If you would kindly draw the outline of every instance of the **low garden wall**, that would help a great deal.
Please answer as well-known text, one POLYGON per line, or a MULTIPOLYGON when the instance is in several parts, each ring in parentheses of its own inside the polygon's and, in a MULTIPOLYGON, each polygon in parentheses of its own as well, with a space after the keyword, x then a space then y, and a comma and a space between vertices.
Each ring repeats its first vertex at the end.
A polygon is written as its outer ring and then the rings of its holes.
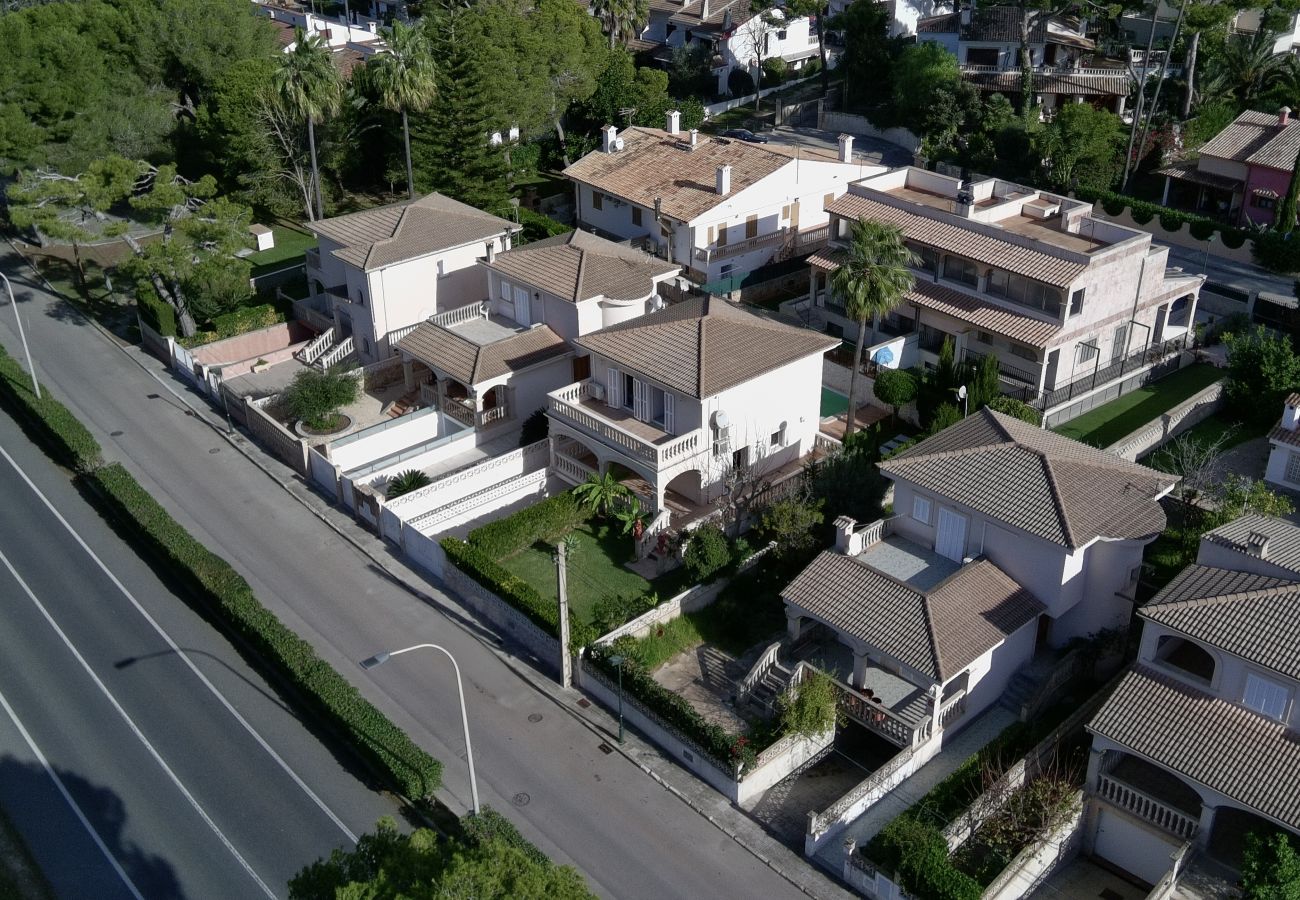
POLYGON ((308 454, 308 444, 288 430, 263 409, 274 398, 264 398, 256 400, 244 398, 244 416, 247 428, 254 439, 275 456, 305 477, 309 475, 308 454))
POLYGON ((1082 847, 1084 830, 1083 825, 1084 804, 1082 791, 1077 791, 1071 800, 1071 811, 1068 817, 1041 839, 1022 850, 983 893, 980 900, 1017 900, 1030 894, 1051 874, 1077 856, 1082 847))
MULTIPOLYGON (((1093 216, 1151 234, 1155 240, 1205 253, 1208 249, 1209 255, 1235 262, 1253 265, 1255 261, 1252 249, 1253 242, 1247 239, 1236 248, 1227 246, 1221 234, 1216 234, 1212 241, 1195 237, 1191 232, 1192 225, 1178 221, 1178 227, 1171 229, 1163 226, 1160 215, 1155 215, 1144 223, 1139 223, 1134 216, 1132 207, 1126 204, 1119 213, 1112 213, 1105 208, 1105 201, 1099 200, 1094 203, 1093 216)), ((1186 216, 1178 211, 1170 210, 1176 216, 1186 216)), ((1117 206, 1111 203, 1111 210, 1117 206)))
POLYGON ((1094 409, 1131 392, 1162 376, 1179 369, 1193 360, 1193 354, 1184 350, 1178 355, 1167 360, 1136 369, 1122 380, 1083 393, 1044 412, 1043 428, 1055 428, 1094 409))
POLYGON ((1160 446, 1214 414, 1223 404, 1225 381, 1218 381, 1198 393, 1146 425, 1128 435, 1106 449, 1128 460, 1132 461, 1160 446))
POLYGON ((908 129, 897 127, 880 129, 863 116, 848 113, 822 110, 818 118, 818 126, 820 130, 834 132, 846 133, 876 138, 898 145, 914 155, 921 150, 921 139, 908 129))
POLYGON ((250 372, 253 366, 260 361, 273 364, 290 360, 294 352, 313 337, 311 330, 299 321, 279 323, 194 348, 191 356, 201 371, 220 366, 223 378, 233 378, 250 372))
MULTIPOLYGON (((755 102, 755 93, 739 97, 733 97, 704 107, 706 118, 711 118, 724 112, 755 102)), ((788 81, 783 84, 761 89, 758 93, 758 98, 764 98, 803 83, 820 77, 819 73, 802 79, 788 81)))

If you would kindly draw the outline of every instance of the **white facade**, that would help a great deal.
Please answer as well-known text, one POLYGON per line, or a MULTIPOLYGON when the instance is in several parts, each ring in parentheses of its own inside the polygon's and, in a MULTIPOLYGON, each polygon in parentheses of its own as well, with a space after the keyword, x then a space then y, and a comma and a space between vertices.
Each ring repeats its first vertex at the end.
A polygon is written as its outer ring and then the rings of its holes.
POLYGON ((1282 418, 1279 424, 1270 435, 1270 443, 1271 447, 1264 477, 1267 482, 1288 490, 1300 490, 1300 397, 1292 395, 1285 404, 1282 418))
MULTIPOLYGON (((281 22, 304 31, 307 36, 319 36, 330 49, 338 49, 352 45, 357 49, 356 45, 371 45, 366 48, 376 53, 384 47, 377 34, 381 23, 375 19, 351 22, 343 16, 331 18, 312 13, 258 3, 261 13, 276 22, 281 22)), ((286 47, 286 52, 292 49, 292 44, 286 47)))

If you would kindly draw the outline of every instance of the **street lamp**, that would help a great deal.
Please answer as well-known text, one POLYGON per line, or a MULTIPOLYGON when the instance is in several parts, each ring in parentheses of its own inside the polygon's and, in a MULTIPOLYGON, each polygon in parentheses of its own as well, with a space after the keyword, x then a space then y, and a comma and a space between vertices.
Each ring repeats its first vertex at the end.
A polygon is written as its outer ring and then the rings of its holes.
POLYGON ((618 667, 618 687, 619 693, 618 716, 619 727, 618 740, 621 745, 624 741, 623 695, 623 665, 625 661, 625 657, 616 655, 609 658, 609 662, 618 667))
POLYGON ((18 331, 26 358, 34 392, 37 399, 41 399, 41 393, 36 374, 34 365, 26 339, 23 325, 13 290, 8 278, 0 272, 0 280, 3 280, 12 306, 15 310, 15 314, 18 326, 18 331))
POLYGON ((968 392, 965 385, 961 385, 956 389, 957 397, 963 402, 963 417, 968 416, 968 392))
POLYGON ((394 651, 378 653, 364 660, 360 664, 363 669, 368 670, 380 666, 394 656, 420 649, 430 649, 440 651, 451 661, 455 674, 461 712, 467 761, 469 769, 473 813, 477 815, 481 812, 478 793, 461 676, 458 664, 450 652, 438 645, 429 643, 422 643, 394 651))

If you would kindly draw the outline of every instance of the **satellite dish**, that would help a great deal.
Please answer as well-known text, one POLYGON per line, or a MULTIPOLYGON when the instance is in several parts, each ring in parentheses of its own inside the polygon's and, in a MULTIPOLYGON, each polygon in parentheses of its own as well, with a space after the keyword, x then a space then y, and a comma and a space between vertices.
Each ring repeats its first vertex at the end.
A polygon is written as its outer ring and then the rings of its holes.
POLYGON ((713 417, 714 425, 718 428, 727 428, 729 425, 729 419, 726 413, 721 410, 719 410, 714 413, 713 417))
POLYGON ((622 137, 618 137, 613 141, 613 146, 616 151, 620 151, 624 149, 625 144, 622 137))
POLYGON ((893 362, 895 358, 893 349, 888 346, 877 349, 872 358, 875 363, 886 366, 893 362))

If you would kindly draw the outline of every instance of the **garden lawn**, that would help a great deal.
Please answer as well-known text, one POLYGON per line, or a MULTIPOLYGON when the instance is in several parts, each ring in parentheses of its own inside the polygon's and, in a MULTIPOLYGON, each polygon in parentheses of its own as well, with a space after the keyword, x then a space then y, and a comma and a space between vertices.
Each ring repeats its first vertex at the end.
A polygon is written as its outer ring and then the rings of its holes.
POLYGON ((1198 364, 1183 369, 1156 382, 1101 406, 1055 429, 1058 433, 1096 447, 1106 448, 1132 433, 1223 377, 1226 373, 1210 365, 1198 364))
POLYGON ((251 277, 258 277, 304 261, 303 256, 306 250, 317 246, 317 240, 315 236, 299 229, 277 224, 272 226, 275 245, 272 249, 251 254, 247 259, 252 266, 251 277))
MULTIPOLYGON (((1206 446, 1222 439, 1221 452, 1225 452, 1249 440, 1265 436, 1268 430, 1266 427, 1234 422, 1222 413, 1216 413, 1179 435, 1202 446, 1206 446)), ((1144 464, 1163 471, 1168 471, 1166 455, 1157 449, 1140 461, 1144 464)))
MULTIPOLYGON (((578 540, 577 548, 569 551, 567 565, 568 595, 572 620, 590 623, 595 605, 603 596, 637 597, 657 591, 662 602, 684 589, 681 568, 650 582, 624 566, 632 555, 632 538, 619 533, 618 526, 592 521, 579 525, 570 534, 578 540)), ((538 542, 500 561, 505 569, 532 585, 544 598, 558 603, 555 563, 553 559, 553 543, 538 542)))

